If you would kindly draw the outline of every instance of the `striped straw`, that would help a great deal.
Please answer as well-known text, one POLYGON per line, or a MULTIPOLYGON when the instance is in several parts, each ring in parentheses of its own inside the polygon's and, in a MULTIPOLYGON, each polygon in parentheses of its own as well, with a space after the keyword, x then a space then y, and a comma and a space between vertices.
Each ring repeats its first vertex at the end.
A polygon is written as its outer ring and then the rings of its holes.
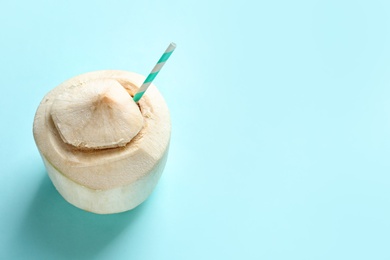
POLYGON ((141 86, 138 91, 134 96, 133 101, 138 102, 141 98, 161 69, 172 53, 175 49, 176 48, 176 44, 174 43, 170 43, 170 44, 155 66, 150 73, 141 86))

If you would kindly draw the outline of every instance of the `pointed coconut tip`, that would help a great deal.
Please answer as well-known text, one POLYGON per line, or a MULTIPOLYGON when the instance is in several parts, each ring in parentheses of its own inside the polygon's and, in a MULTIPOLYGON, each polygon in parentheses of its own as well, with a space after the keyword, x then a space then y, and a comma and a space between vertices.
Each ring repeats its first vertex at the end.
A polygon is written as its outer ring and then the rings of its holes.
POLYGON ((101 79, 91 81, 75 86, 70 87, 68 90, 56 98, 53 103, 51 109, 51 116, 55 126, 64 142, 81 149, 99 149, 114 148, 126 145, 143 128, 143 118, 138 106, 127 92, 118 81, 110 79, 101 79))

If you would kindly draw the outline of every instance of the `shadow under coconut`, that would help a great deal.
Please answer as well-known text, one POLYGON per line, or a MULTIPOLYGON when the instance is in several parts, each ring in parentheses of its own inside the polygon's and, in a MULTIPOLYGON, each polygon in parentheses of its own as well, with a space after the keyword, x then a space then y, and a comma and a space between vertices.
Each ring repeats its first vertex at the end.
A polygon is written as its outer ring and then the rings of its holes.
POLYGON ((37 252, 43 255, 49 255, 59 259, 90 259, 97 255, 124 230, 134 223, 141 213, 145 203, 130 211, 122 213, 109 215, 100 215, 84 211, 73 206, 64 200, 54 187, 49 178, 45 175, 23 221, 19 238, 32 247, 37 252))

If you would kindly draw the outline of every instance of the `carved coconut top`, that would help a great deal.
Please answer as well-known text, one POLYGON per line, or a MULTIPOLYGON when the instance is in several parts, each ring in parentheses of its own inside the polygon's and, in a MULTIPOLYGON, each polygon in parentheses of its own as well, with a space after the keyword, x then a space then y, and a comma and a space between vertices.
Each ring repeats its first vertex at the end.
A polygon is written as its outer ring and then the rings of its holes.
POLYGON ((99 149, 114 148, 124 146, 133 139, 143 127, 143 118, 139 108, 128 93, 117 80, 109 79, 96 79, 80 84, 71 86, 67 91, 60 94, 53 102, 51 109, 51 116, 55 126, 64 142, 80 149, 99 149))

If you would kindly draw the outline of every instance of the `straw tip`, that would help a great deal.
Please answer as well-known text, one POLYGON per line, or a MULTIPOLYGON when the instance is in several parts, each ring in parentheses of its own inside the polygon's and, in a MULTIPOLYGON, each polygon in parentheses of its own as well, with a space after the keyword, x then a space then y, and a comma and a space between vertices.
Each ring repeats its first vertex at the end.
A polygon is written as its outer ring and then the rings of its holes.
POLYGON ((176 48, 176 43, 172 42, 171 41, 170 45, 175 48, 176 48))

